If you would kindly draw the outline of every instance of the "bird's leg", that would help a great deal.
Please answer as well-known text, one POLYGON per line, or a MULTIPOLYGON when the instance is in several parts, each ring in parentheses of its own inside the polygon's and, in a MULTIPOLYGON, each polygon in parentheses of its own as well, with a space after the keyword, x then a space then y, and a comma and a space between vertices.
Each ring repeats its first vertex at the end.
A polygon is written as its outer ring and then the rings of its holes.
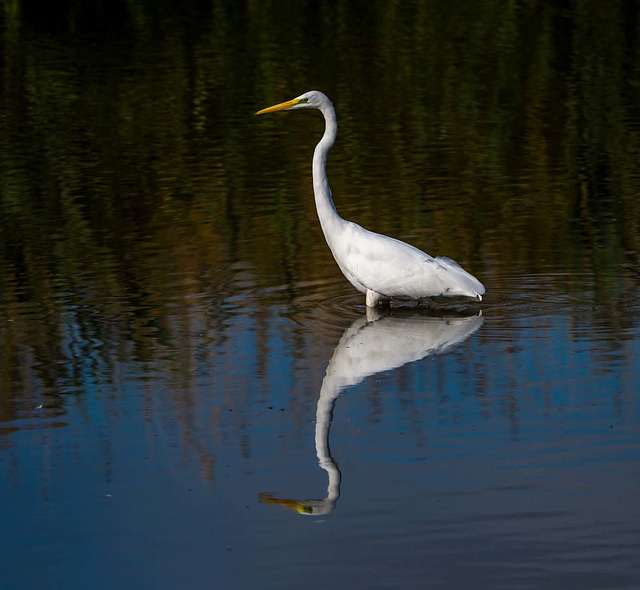
POLYGON ((367 307, 374 308, 380 302, 388 302, 388 299, 376 292, 370 289, 368 289, 366 293, 366 303, 367 307))
POLYGON ((371 308, 375 307, 378 302, 380 299, 380 295, 376 292, 369 289, 368 289, 366 293, 366 306, 371 308))
POLYGON ((384 317, 382 313, 376 308, 368 306, 366 308, 366 317, 368 322, 373 322, 377 321, 383 317, 384 317))

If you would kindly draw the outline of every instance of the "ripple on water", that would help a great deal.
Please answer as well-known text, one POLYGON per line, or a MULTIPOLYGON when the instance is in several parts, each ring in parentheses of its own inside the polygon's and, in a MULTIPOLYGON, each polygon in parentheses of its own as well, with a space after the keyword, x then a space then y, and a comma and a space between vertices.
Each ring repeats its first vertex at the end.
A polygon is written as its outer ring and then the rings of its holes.
MULTIPOLYGON (((311 321, 321 325, 343 328, 356 317, 367 314, 364 295, 337 279, 301 283, 297 284, 295 289, 297 294, 292 305, 298 320, 302 322, 311 321)), ((399 314, 439 315, 449 313, 464 315, 477 315, 480 311, 480 306, 474 302, 470 304, 463 300, 442 300, 429 302, 401 301, 392 301, 390 308, 392 313, 399 314)), ((388 312, 381 309, 383 315, 388 312)))

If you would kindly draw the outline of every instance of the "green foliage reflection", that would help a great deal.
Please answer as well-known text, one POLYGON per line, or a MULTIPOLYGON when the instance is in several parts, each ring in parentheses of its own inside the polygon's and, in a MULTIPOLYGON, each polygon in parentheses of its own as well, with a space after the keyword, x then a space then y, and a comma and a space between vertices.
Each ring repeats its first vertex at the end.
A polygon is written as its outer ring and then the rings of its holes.
POLYGON ((78 358, 88 358, 97 381, 121 358, 152 363, 170 348, 189 349, 189 317, 196 307, 213 333, 227 313, 219 303, 243 290, 285 286, 283 300, 294 301, 299 284, 330 280, 337 272, 322 241, 311 197, 309 161, 321 123, 317 118, 251 119, 251 112, 313 88, 322 89, 335 100, 342 132, 330 162, 329 175, 341 214, 375 230, 404 237, 433 253, 447 253, 483 279, 497 303, 512 286, 509 274, 539 274, 551 289, 607 301, 613 326, 627 294, 636 291, 639 249, 640 17, 636 4, 621 1, 560 3, 536 1, 432 2, 225 2, 173 4, 168 2, 56 3, 42 14, 29 1, 13 0, 2 4, 0 155, 0 305, 4 391, 12 392, 28 378, 19 372, 34 366, 42 387, 80 383, 78 358), (100 351, 90 348, 95 341, 110 343, 100 351))

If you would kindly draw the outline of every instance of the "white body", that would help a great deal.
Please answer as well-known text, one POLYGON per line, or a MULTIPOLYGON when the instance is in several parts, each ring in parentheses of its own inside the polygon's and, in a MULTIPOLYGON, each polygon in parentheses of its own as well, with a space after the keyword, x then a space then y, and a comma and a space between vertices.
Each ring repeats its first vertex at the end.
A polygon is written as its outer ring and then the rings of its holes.
POLYGON ((313 160, 313 182, 316 206, 320 223, 328 245, 343 274, 360 291, 366 294, 366 305, 373 307, 380 301, 395 299, 417 300, 432 297, 466 297, 481 300, 486 288, 476 278, 450 259, 441 257, 435 258, 404 242, 379 234, 371 232, 352 222, 346 221, 339 216, 332 200, 326 173, 326 161, 328 152, 334 143, 337 135, 337 122, 334 108, 329 99, 321 92, 311 91, 291 101, 264 110, 257 113, 304 108, 315 108, 321 111, 325 119, 325 133, 315 149, 313 160))
POLYGON ((376 319, 377 310, 368 310, 368 317, 359 317, 345 331, 335 350, 326 370, 317 404, 315 436, 316 451, 320 467, 328 473, 328 484, 326 498, 312 500, 278 499, 269 494, 262 494, 262 502, 282 505, 306 515, 325 515, 333 510, 340 496, 341 473, 330 452, 329 437, 336 401, 341 392, 372 375, 391 370, 430 355, 444 354, 466 339, 482 325, 483 319, 481 315, 469 317, 422 317, 418 316, 400 317, 387 316, 376 319))

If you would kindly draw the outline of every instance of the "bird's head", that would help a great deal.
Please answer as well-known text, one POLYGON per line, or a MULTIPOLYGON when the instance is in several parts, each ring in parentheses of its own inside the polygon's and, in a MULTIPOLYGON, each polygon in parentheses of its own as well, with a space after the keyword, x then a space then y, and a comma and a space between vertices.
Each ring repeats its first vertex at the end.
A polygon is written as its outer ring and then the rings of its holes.
POLYGON ((330 104, 329 99, 322 92, 316 91, 309 91, 291 100, 266 108, 255 113, 257 115, 279 111, 300 109, 305 108, 312 108, 321 109, 324 104, 330 104))

